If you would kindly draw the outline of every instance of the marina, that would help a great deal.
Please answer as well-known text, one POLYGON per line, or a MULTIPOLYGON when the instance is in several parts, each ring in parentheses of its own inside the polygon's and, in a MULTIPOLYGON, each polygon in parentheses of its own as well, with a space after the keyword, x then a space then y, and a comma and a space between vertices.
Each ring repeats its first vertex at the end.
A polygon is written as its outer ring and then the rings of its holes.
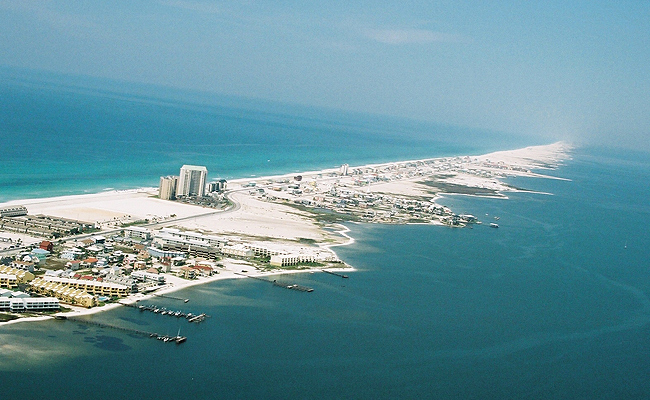
POLYGON ((160 307, 153 305, 140 305, 136 303, 132 304, 133 303, 119 303, 125 306, 137 309, 141 311, 146 311, 161 315, 165 315, 178 318, 185 318, 189 322, 193 322, 198 323, 203 321, 209 316, 204 313, 198 314, 194 314, 190 312, 187 313, 179 310, 169 310, 164 307, 160 307))

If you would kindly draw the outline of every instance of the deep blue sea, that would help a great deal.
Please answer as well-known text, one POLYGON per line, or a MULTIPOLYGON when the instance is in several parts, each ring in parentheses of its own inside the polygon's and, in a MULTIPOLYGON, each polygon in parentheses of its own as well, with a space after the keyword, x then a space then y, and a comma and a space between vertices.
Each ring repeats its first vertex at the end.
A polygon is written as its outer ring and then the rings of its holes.
MULTIPOLYGON (((569 180, 514 178, 513 185, 551 194, 511 193, 508 200, 450 196, 441 201, 456 211, 477 214, 486 224, 460 230, 428 225, 383 225, 347 224, 356 243, 336 249, 340 257, 357 268, 346 280, 322 273, 290 275, 283 279, 316 288, 312 294, 286 290, 249 279, 216 282, 178 292, 190 303, 157 298, 156 305, 211 315, 201 325, 123 308, 87 318, 122 326, 175 335, 179 328, 189 341, 179 346, 69 321, 51 321, 0 327, 0 398, 52 399, 204 399, 213 398, 256 399, 372 399, 395 398, 464 399, 650 399, 650 186, 650 155, 584 147, 556 171, 543 171, 569 180), (498 215, 500 229, 486 227, 498 215)), ((159 175, 175 173, 183 162, 207 165, 212 177, 238 177, 369 162, 482 152, 521 145, 504 136, 483 132, 465 136, 461 129, 353 115, 232 101, 226 106, 213 99, 200 104, 182 102, 177 94, 161 99, 72 88, 40 79, 37 83, 5 79, 2 88, 3 109, 0 126, 3 144, 1 185, 3 199, 155 185, 159 175)))

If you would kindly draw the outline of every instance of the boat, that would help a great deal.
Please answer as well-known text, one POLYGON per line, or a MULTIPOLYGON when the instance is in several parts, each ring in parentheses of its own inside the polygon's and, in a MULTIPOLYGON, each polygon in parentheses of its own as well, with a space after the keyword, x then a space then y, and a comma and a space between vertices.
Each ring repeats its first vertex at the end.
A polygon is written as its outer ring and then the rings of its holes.
POLYGON ((179 329, 176 337, 172 338, 172 340, 173 340, 178 344, 185 342, 187 339, 186 337, 180 336, 180 327, 179 329))
POLYGON ((499 228, 499 225, 495 223, 490 223, 489 227, 490 226, 492 228, 499 228))

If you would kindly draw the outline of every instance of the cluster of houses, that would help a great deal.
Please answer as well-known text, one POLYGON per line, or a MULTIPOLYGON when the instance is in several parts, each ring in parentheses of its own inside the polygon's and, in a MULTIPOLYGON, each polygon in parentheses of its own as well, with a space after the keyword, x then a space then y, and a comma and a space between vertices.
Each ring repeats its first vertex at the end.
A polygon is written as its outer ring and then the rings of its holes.
POLYGON ((296 177, 293 181, 283 178, 274 181, 270 180, 251 182, 244 186, 250 188, 249 195, 268 201, 287 202, 327 210, 346 215, 355 220, 374 223, 402 223, 417 222, 422 223, 435 222, 455 227, 460 227, 479 221, 471 215, 456 215, 448 208, 437 204, 432 200, 391 194, 370 192, 366 186, 376 184, 459 172, 484 177, 493 177, 502 173, 488 170, 493 164, 479 162, 468 157, 454 157, 410 162, 396 163, 370 167, 352 168, 344 164, 339 171, 326 174, 318 174, 306 179, 296 177))
MULTIPOLYGON (((23 252, 13 258, 4 258, 0 264, 0 287, 14 292, 21 284, 37 299, 51 299, 47 303, 28 300, 24 309, 58 309, 59 302, 86 307, 92 307, 103 301, 122 298, 132 293, 154 290, 166 284, 169 273, 185 279, 196 279, 218 273, 216 260, 222 257, 263 260, 272 266, 283 267, 315 262, 339 262, 333 253, 314 248, 301 248, 295 251, 287 251, 286 246, 272 243, 251 243, 167 227, 155 232, 142 227, 133 226, 124 229, 122 233, 109 237, 97 235, 81 240, 71 239, 55 247, 51 241, 45 240, 32 250, 23 252)), ((7 310, 19 310, 18 300, 9 303, 7 310)), ((24 296, 20 299, 31 298, 24 296)))

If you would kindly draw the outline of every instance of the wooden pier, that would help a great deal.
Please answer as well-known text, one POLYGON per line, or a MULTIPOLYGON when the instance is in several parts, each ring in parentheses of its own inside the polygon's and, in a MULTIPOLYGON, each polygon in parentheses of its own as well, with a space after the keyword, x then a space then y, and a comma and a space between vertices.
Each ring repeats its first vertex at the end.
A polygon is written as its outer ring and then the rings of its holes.
POLYGON ((185 298, 181 298, 163 294, 154 294, 154 296, 164 298, 172 299, 182 301, 185 303, 189 302, 189 299, 185 298))
POLYGON ((183 336, 180 336, 180 329, 178 335, 174 336, 165 335, 161 335, 157 333, 138 330, 100 322, 88 320, 73 316, 69 317, 61 315, 57 315, 54 319, 65 320, 96 326, 102 328, 108 328, 134 334, 156 339, 165 342, 174 342, 178 344, 185 342, 187 338, 183 336))
POLYGON ((280 282, 276 280, 272 280, 261 277, 253 276, 237 273, 236 274, 244 276, 250 278, 262 281, 271 283, 275 286, 287 289, 300 291, 303 292, 312 292, 315 290, 309 287, 303 286, 296 284, 291 284, 280 282))

